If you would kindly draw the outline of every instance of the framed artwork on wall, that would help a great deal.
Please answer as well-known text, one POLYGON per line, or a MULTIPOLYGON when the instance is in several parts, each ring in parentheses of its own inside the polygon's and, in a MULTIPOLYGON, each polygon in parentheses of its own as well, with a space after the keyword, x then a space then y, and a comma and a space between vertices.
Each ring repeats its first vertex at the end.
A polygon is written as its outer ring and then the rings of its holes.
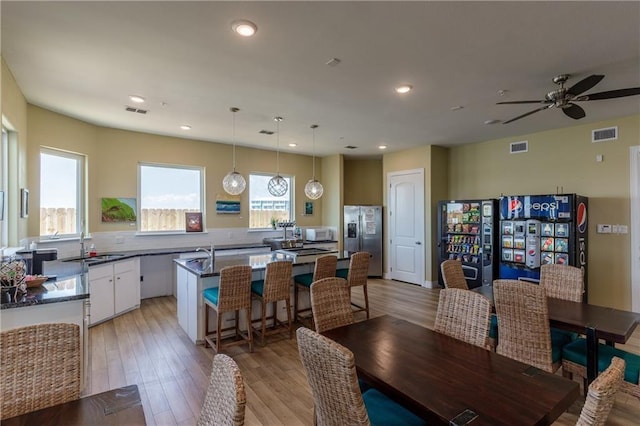
POLYGON ((309 201, 306 201, 304 204, 304 216, 313 215, 313 202, 309 201))
POLYGON ((136 222, 137 219, 136 214, 136 198, 101 198, 101 212, 102 222, 136 222))
POLYGON ((202 212, 186 212, 185 214, 186 232, 202 232, 203 228, 202 219, 202 212))
POLYGON ((22 218, 26 218, 28 217, 29 209, 29 190, 25 188, 22 188, 21 191, 20 217, 22 218))

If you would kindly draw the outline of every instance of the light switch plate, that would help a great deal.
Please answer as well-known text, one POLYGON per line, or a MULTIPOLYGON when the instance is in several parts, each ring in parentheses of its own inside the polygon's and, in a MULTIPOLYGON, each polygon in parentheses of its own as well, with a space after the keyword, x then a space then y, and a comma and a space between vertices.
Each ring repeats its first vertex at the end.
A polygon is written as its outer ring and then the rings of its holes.
POLYGON ((612 228, 610 224, 598 224, 597 227, 597 233, 610 233, 612 232, 612 228))

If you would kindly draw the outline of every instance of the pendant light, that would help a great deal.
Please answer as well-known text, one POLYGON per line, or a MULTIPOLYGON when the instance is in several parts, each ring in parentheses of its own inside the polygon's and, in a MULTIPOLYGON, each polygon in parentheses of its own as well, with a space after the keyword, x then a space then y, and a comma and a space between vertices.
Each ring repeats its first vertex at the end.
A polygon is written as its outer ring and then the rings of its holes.
POLYGON ((319 125, 314 124, 310 126, 312 130, 313 134, 313 165, 312 167, 313 171, 312 178, 306 184, 304 189, 306 196, 310 199, 315 200, 320 198, 323 194, 323 187, 321 183, 315 178, 315 130, 319 125))
POLYGON ((268 190, 270 194, 276 197, 281 197, 285 195, 288 189, 288 185, 286 180, 279 174, 279 123, 284 119, 281 117, 274 117, 274 121, 276 122, 277 150, 277 169, 276 176, 269 180, 268 185, 268 190))
POLYGON ((231 195, 239 195, 245 190, 246 186, 246 182, 244 178, 241 174, 236 171, 236 155, 235 150, 236 146, 235 129, 235 115, 239 110, 239 108, 231 107, 230 110, 232 112, 233 120, 233 170, 226 175, 223 180, 223 187, 226 192, 231 195))

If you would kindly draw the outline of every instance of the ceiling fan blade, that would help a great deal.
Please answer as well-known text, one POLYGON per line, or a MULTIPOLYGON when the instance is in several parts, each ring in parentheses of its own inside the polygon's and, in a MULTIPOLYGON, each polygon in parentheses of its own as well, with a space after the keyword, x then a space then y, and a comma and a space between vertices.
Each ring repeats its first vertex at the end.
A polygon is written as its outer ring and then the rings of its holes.
POLYGON ((572 103, 570 103, 568 107, 563 107, 562 110, 564 114, 573 119, 580 119, 585 117, 586 115, 584 109, 577 105, 572 103))
POLYGON ((502 123, 503 124, 507 124, 517 120, 525 117, 542 110, 550 108, 553 105, 546 105, 542 107, 541 107, 511 119, 502 123))
POLYGON ((571 86, 567 91, 568 95, 576 96, 592 88, 601 81, 604 77, 604 75, 591 75, 571 86))
POLYGON ((535 103, 533 104, 546 103, 551 103, 550 101, 546 100, 530 100, 532 101, 526 100, 528 101, 507 101, 495 103, 498 105, 503 104, 530 104, 535 103))
POLYGON ((640 95, 640 86, 635 88, 630 88, 614 90, 602 92, 595 93, 581 96, 574 100, 596 100, 609 99, 629 96, 640 95))

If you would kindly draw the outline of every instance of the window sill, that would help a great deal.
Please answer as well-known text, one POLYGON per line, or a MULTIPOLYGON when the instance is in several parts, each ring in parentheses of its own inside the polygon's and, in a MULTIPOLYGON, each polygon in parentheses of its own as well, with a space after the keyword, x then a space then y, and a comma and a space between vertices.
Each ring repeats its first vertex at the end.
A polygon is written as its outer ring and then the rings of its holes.
POLYGON ((165 236, 186 235, 199 235, 208 234, 208 231, 197 232, 175 231, 150 231, 146 232, 136 232, 135 235, 136 237, 147 236, 165 236))

